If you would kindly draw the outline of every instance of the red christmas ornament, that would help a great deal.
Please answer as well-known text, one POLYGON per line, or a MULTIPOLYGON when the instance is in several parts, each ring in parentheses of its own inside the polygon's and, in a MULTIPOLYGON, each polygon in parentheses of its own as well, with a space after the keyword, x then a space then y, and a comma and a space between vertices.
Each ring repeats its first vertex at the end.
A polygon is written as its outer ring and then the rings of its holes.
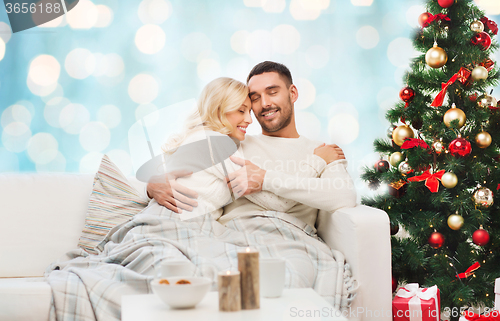
POLYGON ((433 15, 428 12, 423 12, 418 18, 418 22, 421 27, 425 27, 427 25, 425 24, 428 19, 432 17, 432 16, 433 15))
POLYGON ((429 245, 435 249, 437 249, 441 247, 444 243, 444 237, 441 233, 437 232, 433 232, 430 236, 428 240, 429 245))
POLYGON ((453 5, 454 1, 455 0, 438 0, 438 3, 441 7, 446 8, 447 8, 453 5))
POLYGON ((390 167, 389 163, 385 160, 380 160, 376 162, 375 166, 374 166, 377 171, 381 173, 386 172, 388 171, 390 167))
POLYGON ((472 151, 471 144, 466 139, 459 137, 452 141, 449 145, 448 149, 453 156, 458 157, 465 157, 469 155, 472 151))
POLYGON ((481 228, 480 228, 473 233, 472 237, 473 241, 476 245, 483 246, 487 244, 489 242, 490 238, 489 233, 485 230, 481 228))
POLYGON ((408 103, 412 101, 415 95, 415 94, 414 90, 409 87, 406 87, 402 89, 399 94, 400 97, 403 101, 408 103))
POLYGON ((498 28, 497 23, 491 20, 486 17, 484 17, 479 20, 483 23, 485 31, 490 31, 495 35, 497 35, 498 31, 498 28))
POLYGON ((471 42, 473 45, 480 46, 481 50, 486 50, 490 48, 492 41, 490 35, 486 32, 482 31, 484 32, 478 33, 477 33, 471 38, 471 42))
POLYGON ((392 278, 392 292, 395 292, 397 288, 398 284, 398 282, 397 277, 396 279, 393 275, 392 278))

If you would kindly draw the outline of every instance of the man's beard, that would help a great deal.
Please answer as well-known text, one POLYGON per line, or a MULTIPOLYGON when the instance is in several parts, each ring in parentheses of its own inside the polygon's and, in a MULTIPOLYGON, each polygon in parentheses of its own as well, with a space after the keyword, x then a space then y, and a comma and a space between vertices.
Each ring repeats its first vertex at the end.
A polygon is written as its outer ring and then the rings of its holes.
MULTIPOLYGON (((261 126, 266 132, 276 132, 287 126, 291 123, 293 110, 292 112, 291 101, 286 110, 278 106, 278 110, 281 115, 280 116, 277 123, 271 123, 273 122, 267 123, 264 118, 261 122, 259 118, 258 120, 261 126)), ((274 109, 273 107, 269 110, 274 109)), ((261 112, 264 113, 265 111, 261 112)))

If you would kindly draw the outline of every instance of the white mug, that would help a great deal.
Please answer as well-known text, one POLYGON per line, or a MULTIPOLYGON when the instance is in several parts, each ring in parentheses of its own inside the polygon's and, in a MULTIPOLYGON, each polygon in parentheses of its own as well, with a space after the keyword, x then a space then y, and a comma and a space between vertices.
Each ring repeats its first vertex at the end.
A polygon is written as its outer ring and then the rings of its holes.
POLYGON ((194 272, 194 267, 193 263, 187 260, 166 260, 161 263, 161 277, 166 278, 166 277, 187 276, 192 276, 194 272))
POLYGON ((284 287, 285 281, 285 260, 282 258, 262 258, 259 263, 260 267, 259 275, 260 283, 260 293, 262 297, 280 297, 282 293, 284 287))

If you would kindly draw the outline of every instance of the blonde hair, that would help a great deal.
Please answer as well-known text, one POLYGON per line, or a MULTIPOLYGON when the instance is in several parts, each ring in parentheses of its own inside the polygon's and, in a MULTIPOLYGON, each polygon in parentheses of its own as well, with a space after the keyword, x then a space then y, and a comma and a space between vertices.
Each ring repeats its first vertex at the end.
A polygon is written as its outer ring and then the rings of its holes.
POLYGON ((248 96, 248 87, 241 82, 231 78, 226 77, 222 77, 214 80, 207 84, 202 91, 198 100, 197 106, 197 110, 186 119, 183 132, 169 137, 167 141, 162 148, 165 153, 173 153, 176 148, 180 146, 187 136, 199 130, 211 130, 219 132, 226 135, 231 133, 234 129, 226 118, 226 113, 238 110, 248 96))

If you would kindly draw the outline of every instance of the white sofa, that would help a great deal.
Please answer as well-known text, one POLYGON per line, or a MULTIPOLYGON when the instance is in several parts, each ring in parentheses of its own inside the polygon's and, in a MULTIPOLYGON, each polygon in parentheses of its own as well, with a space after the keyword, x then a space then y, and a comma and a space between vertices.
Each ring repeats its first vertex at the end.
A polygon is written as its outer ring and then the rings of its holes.
MULTIPOLYGON (((68 251, 76 247, 82 229, 93 182, 93 175, 69 174, 14 174, 0 174, 0 300, 0 320, 31 320, 44 321, 48 319, 51 297, 51 289, 42 277, 47 266, 68 251)), ((364 206, 339 210, 333 214, 320 212, 318 219, 318 233, 329 246, 343 252, 353 272, 360 285, 349 316, 349 320, 392 320, 391 309, 391 256, 389 220, 387 214, 381 210, 364 206)), ((131 180, 138 190, 143 190, 143 183, 131 180)))

